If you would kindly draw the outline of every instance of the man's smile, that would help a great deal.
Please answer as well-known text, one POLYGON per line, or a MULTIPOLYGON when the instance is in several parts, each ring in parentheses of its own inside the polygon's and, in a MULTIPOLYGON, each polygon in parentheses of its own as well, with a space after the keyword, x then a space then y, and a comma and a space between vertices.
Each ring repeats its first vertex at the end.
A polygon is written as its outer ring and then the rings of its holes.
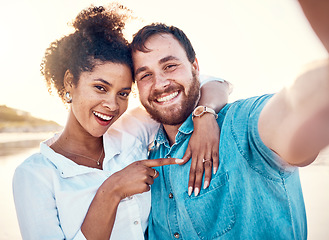
POLYGON ((175 91, 177 92, 174 92, 168 95, 158 98, 156 98, 156 101, 159 103, 164 103, 169 101, 173 99, 178 96, 179 92, 180 91, 175 91))

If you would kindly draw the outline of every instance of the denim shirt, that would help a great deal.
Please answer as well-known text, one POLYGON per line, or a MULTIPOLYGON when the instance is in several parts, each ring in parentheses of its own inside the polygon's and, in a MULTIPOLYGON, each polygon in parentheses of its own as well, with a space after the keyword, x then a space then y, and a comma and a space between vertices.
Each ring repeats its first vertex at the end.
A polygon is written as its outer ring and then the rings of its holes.
MULTIPOLYGON (((217 173, 213 176, 209 187, 201 190, 199 196, 188 196, 188 182, 190 166, 190 161, 184 165, 170 165, 156 168, 160 175, 155 180, 151 188, 152 202, 151 214, 149 220, 149 239, 263 239, 294 239, 299 240, 307 238, 306 214, 299 177, 298 168, 288 165, 272 151, 264 145, 260 138, 258 131, 258 118, 263 107, 272 95, 263 96, 242 100, 229 104, 222 109, 217 120, 221 130, 220 143, 219 147, 220 163, 217 173)), ((158 158, 169 157, 182 158, 193 130, 191 115, 181 126, 176 136, 175 143, 170 147, 169 143, 163 128, 158 131, 153 148, 150 152, 149 158, 158 158)))

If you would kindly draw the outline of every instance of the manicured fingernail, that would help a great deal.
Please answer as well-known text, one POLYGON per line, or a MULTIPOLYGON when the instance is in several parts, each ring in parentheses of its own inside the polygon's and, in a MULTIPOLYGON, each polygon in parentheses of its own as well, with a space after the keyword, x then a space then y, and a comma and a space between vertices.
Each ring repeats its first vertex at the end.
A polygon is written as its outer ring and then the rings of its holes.
POLYGON ((199 188, 195 188, 194 193, 195 196, 199 196, 198 195, 200 191, 199 188))
POLYGON ((213 168, 213 174, 216 174, 217 170, 217 168, 213 168))
POLYGON ((183 163, 185 161, 182 159, 175 159, 175 162, 178 164, 183 163))
POLYGON ((188 195, 191 196, 193 189, 192 187, 188 187, 188 195))
POLYGON ((204 184, 203 188, 206 189, 209 185, 209 181, 205 181, 204 184))

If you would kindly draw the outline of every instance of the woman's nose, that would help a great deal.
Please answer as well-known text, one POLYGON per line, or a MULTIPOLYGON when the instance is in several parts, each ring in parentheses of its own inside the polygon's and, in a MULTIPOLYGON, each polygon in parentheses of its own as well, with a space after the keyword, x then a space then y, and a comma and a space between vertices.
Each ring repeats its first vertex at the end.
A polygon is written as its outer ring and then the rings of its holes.
POLYGON ((119 106, 117 102, 117 100, 115 96, 111 96, 103 100, 102 105, 107 108, 111 111, 115 111, 118 110, 119 106))

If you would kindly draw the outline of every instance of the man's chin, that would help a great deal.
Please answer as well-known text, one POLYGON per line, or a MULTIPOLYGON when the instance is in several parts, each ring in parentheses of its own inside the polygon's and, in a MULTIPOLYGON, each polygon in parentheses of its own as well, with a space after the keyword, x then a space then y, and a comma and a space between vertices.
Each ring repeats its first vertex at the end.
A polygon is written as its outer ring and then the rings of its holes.
POLYGON ((188 116, 185 115, 187 114, 182 114, 182 111, 177 109, 173 110, 172 109, 168 111, 161 111, 155 110, 151 108, 146 108, 147 111, 154 120, 160 123, 167 125, 177 125, 181 124, 185 121, 188 116))
POLYGON ((173 126, 180 125, 187 119, 183 118, 185 119, 181 118, 182 119, 174 118, 169 118, 166 116, 167 117, 162 117, 158 115, 155 116, 153 115, 150 116, 156 121, 164 125, 169 125, 173 126))

